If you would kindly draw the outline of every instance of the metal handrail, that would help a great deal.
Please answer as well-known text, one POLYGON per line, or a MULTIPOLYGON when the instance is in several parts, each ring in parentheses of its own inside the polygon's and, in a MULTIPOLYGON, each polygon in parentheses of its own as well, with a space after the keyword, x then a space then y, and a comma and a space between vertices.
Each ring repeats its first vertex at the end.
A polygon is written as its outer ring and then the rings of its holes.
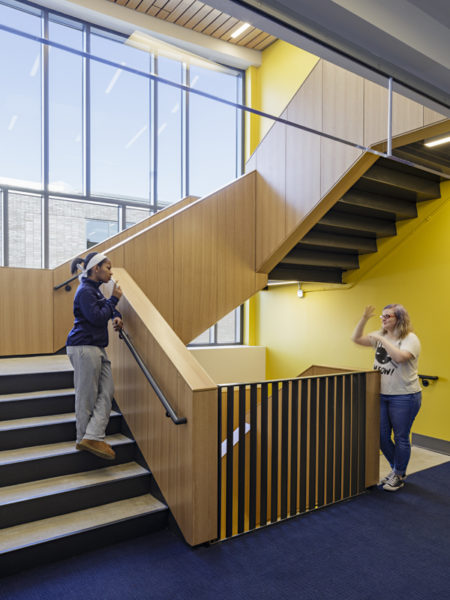
POLYGON ((54 290, 57 290, 63 287, 65 287, 66 292, 67 291, 70 291, 71 289, 70 283, 74 281, 78 278, 78 274, 77 274, 72 277, 68 279, 62 283, 58 285, 53 287, 54 290))
POLYGON ((439 377, 437 376, 433 376, 421 374, 418 374, 418 376, 422 381, 422 383, 424 387, 428 387, 430 383, 430 381, 435 381, 439 379, 439 377))
POLYGON ((178 417, 171 405, 167 400, 156 382, 145 365, 142 359, 136 350, 129 337, 123 329, 119 333, 119 338, 124 340, 130 351, 149 382, 160 401, 166 410, 166 416, 170 417, 175 424, 178 425, 187 423, 187 419, 184 417, 178 417))

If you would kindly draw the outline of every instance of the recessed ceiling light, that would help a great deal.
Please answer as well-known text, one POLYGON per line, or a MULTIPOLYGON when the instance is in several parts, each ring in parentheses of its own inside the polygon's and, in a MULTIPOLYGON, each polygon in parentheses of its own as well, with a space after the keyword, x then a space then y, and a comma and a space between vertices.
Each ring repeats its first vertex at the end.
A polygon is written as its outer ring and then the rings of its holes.
POLYGON ((450 135, 446 135, 445 137, 436 138, 428 140, 424 142, 424 145, 428 147, 432 147, 450 142, 450 135))
POLYGON ((250 24, 249 23, 245 23, 241 26, 231 34, 231 38, 236 38, 239 36, 250 27, 250 24))

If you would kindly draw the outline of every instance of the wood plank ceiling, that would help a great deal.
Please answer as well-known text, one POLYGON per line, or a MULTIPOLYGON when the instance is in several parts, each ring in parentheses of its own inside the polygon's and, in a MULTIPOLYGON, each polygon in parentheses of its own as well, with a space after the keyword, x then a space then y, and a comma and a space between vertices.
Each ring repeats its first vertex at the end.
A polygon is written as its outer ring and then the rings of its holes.
POLYGON ((158 18, 212 37, 244 47, 257 50, 263 50, 273 43, 277 38, 251 26, 238 37, 232 39, 231 34, 241 26, 243 22, 197 0, 107 0, 109 1, 144 14, 158 18))

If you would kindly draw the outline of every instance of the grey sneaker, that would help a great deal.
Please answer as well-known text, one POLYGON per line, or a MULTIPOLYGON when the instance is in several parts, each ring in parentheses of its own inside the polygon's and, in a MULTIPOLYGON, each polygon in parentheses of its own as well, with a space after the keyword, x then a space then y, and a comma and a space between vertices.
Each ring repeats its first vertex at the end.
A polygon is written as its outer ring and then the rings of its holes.
POLYGON ((404 486, 404 481, 402 477, 394 473, 389 477, 389 478, 387 482, 383 485, 383 489, 387 491, 396 491, 404 486))
POLYGON ((391 477, 395 474, 394 470, 391 470, 385 477, 381 479, 380 484, 383 485, 388 482, 391 477))

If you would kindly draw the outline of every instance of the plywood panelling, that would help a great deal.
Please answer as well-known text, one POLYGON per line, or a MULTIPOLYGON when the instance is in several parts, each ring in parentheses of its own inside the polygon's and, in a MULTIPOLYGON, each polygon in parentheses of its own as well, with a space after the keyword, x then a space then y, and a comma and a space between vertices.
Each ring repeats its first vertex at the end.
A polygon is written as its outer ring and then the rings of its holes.
POLYGON ((122 282, 124 295, 119 304, 122 312, 127 333, 169 402, 178 414, 187 418, 187 424, 176 426, 165 414, 165 410, 151 388, 125 344, 112 332, 109 353, 112 362, 117 402, 187 542, 194 545, 214 539, 217 533, 217 427, 210 425, 217 422, 217 393, 216 386, 133 280, 124 270, 117 270, 122 282))
POLYGON ((124 245, 124 265, 149 298, 159 309, 164 318, 172 325, 173 321, 173 304, 174 290, 173 267, 173 221, 165 220, 148 230, 145 234, 139 235, 124 245))
MULTIPOLYGON (((286 234, 290 233, 320 199, 320 136, 287 126, 286 131, 286 234)), ((288 106, 287 111, 287 120, 321 131, 322 129, 322 62, 312 72, 288 106)))
MULTIPOLYGON (((363 144, 364 136, 363 85, 364 79, 341 68, 324 61, 323 66, 323 87, 322 92, 323 120, 323 132, 359 144, 363 144)), ((321 142, 321 195, 324 195, 356 160, 362 154, 359 150, 322 137, 321 142)))
POLYGON ((394 92, 393 96, 392 119, 392 136, 399 135, 407 131, 423 127, 424 123, 424 107, 418 103, 413 101, 394 92))
POLYGON ((11 355, 47 353, 53 353, 53 308, 52 275, 51 270, 1 267, 0 272, 0 288, 2 293, 0 312, 0 355, 6 356, 11 355))
POLYGON ((443 115, 426 107, 424 107, 424 124, 425 126, 446 119, 447 118, 443 115))
POLYGON ((225 315, 235 308, 236 297, 247 298, 253 295, 255 289, 262 288, 266 282, 266 276, 255 274, 255 228, 248 225, 255 222, 255 191, 256 183, 254 175, 243 179, 238 189, 234 186, 229 186, 217 194, 218 227, 217 236, 218 303, 218 313, 225 315), (258 286, 255 278, 264 278, 258 286))
POLYGON ((217 235, 218 231, 217 208, 217 201, 210 198, 208 202, 200 202, 178 216, 174 222, 174 275, 175 279, 174 302, 174 329, 186 343, 192 340, 210 325, 203 327, 202 323, 211 324, 217 320, 218 310, 218 276, 217 235))
POLYGON ((260 265, 267 256, 271 255, 285 236, 285 185, 286 135, 286 126, 275 123, 258 148, 256 160, 258 176, 256 183, 256 265, 260 265))

